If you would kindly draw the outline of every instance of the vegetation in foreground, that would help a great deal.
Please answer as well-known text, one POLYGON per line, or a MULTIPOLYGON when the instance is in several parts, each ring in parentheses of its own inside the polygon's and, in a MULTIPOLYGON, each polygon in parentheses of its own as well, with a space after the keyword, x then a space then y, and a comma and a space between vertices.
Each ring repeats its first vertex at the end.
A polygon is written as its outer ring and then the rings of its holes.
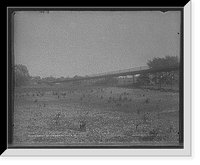
POLYGON ((127 145, 163 145, 178 144, 179 112, 179 94, 172 92, 165 92, 137 89, 132 89, 113 87, 95 87, 78 85, 48 86, 42 86, 35 88, 37 87, 16 88, 15 92, 14 115, 14 146, 40 145, 44 146, 53 145, 75 145, 127 145))

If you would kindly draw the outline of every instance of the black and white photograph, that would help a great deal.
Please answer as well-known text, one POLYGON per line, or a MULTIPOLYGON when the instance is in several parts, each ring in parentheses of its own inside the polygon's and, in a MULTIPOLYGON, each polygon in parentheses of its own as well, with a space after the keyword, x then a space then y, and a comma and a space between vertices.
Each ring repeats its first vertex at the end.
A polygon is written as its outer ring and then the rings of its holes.
POLYGON ((28 147, 97 148, 184 148, 184 143, 183 131, 184 127, 183 112, 183 10, 179 8, 129 8, 125 10, 121 8, 63 8, 49 9, 41 8, 26 9, 20 8, 20 10, 13 11, 11 19, 12 73, 12 113, 12 142, 9 147, 13 148, 28 147))
POLYGON ((191 2, 184 7, 166 8, 147 8, 83 8, 64 8, 60 7, 50 8, 46 7, 18 8, 12 8, 8 10, 10 17, 10 55, 10 69, 9 73, 10 79, 10 103, 8 113, 8 134, 7 150, 0 156, 4 157, 24 155, 28 157, 32 155, 29 149, 34 149, 34 154, 38 156, 73 156, 107 156, 121 156, 125 157, 140 156, 191 155, 191 107, 190 78, 191 48, 190 23, 185 19, 190 17, 184 13, 187 11, 191 12, 191 2))

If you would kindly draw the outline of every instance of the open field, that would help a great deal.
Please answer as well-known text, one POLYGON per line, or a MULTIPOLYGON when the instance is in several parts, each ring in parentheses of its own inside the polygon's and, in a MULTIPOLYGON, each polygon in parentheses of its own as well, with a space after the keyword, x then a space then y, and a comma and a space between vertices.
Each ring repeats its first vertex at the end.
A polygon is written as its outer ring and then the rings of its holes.
POLYGON ((81 146, 90 145, 94 146, 99 145, 152 145, 178 145, 179 111, 179 93, 171 92, 163 92, 144 89, 136 89, 113 87, 70 85, 60 85, 50 86, 42 85, 19 88, 15 88, 14 111, 14 146, 52 146, 56 145, 67 146, 81 146))

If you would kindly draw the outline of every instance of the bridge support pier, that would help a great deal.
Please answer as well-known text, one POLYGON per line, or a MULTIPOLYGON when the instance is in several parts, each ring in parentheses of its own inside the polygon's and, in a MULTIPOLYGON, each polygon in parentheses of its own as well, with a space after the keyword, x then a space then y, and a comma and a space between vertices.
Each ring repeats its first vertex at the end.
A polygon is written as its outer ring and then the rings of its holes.
POLYGON ((173 84, 174 76, 174 72, 172 70, 171 75, 171 89, 173 89, 173 86, 174 82, 173 84))
POLYGON ((132 83, 134 89, 136 86, 137 80, 135 75, 132 75, 133 81, 133 85, 132 83))
POLYGON ((161 89, 162 85, 162 73, 159 73, 159 89, 161 89))

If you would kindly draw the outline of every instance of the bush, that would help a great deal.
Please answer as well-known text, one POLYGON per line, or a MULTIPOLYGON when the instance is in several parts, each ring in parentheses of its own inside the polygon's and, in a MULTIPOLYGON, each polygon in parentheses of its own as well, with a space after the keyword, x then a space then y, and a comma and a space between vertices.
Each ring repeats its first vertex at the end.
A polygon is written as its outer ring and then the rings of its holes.
POLYGON ((30 77, 29 72, 26 66, 19 64, 20 65, 15 65, 15 71, 14 75, 15 79, 14 78, 15 82, 15 86, 18 87, 26 85, 29 83, 30 77))

